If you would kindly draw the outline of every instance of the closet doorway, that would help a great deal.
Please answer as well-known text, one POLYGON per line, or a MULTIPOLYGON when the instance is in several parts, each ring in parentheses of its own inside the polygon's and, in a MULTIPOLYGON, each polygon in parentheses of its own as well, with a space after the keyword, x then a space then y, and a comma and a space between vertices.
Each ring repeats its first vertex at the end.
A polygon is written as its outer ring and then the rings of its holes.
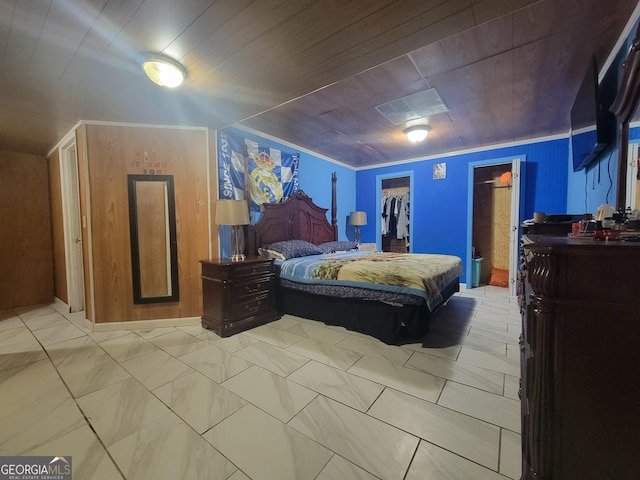
POLYGON ((408 172, 400 172, 388 175, 377 175, 376 204, 376 243, 378 251, 383 251, 403 253, 410 253, 414 251, 411 240, 411 233, 413 229, 413 171, 408 172))
POLYGON ((480 264, 479 285, 486 285, 503 277, 505 282, 502 286, 509 289, 509 295, 516 295, 516 278, 518 266, 519 238, 519 226, 521 214, 521 184, 520 163, 524 159, 520 157, 469 163, 469 182, 466 283, 468 288, 472 288, 474 259, 474 253, 483 259, 480 264))

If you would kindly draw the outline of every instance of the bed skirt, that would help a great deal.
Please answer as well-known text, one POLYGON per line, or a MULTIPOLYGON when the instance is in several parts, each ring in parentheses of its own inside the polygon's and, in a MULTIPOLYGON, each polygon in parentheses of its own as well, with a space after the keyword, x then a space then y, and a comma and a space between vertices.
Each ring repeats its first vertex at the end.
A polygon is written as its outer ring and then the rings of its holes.
POLYGON ((416 342, 424 337, 429 331, 429 319, 446 301, 449 297, 459 290, 459 279, 456 278, 452 283, 447 286, 442 294, 443 302, 431 313, 425 304, 396 306, 386 303, 376 301, 347 298, 339 298, 316 295, 301 291, 285 288, 277 284, 276 293, 276 302, 279 312, 310 319, 320 321, 328 325, 340 325, 350 330, 373 336, 387 344, 396 345, 416 342))

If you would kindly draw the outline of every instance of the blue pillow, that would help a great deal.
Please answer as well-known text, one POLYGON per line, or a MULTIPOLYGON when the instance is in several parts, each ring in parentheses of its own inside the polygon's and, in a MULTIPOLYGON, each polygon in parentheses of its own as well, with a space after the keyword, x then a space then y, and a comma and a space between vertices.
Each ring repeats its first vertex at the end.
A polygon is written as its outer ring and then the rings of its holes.
POLYGON ((265 245, 261 248, 279 253, 286 259, 294 258, 311 255, 316 255, 324 253, 319 247, 309 242, 301 240, 291 240, 287 241, 277 242, 271 244, 265 245))
POLYGON ((324 253, 332 253, 336 252, 353 250, 357 248, 357 242, 351 241, 332 241, 330 242, 326 242, 318 246, 322 251, 324 253))

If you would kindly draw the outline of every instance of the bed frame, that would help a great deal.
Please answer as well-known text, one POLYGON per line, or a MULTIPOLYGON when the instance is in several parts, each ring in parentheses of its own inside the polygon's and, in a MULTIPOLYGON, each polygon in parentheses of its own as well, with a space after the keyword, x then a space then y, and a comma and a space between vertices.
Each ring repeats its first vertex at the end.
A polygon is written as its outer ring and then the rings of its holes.
MULTIPOLYGON (((383 302, 316 295, 284 287, 276 280, 276 305, 280 312, 320 321, 332 325, 340 325, 352 330, 371 335, 389 344, 407 343, 421 339, 428 331, 428 320, 434 312, 430 312, 426 305, 393 305, 383 302)), ((303 191, 299 190, 285 201, 281 203, 263 205, 263 215, 256 225, 249 225, 247 243, 249 255, 257 255, 257 249, 263 245, 280 241, 298 239, 308 241, 315 244, 337 240, 338 236, 336 221, 336 177, 334 172, 332 179, 332 224, 327 221, 326 213, 328 209, 317 206, 303 191)), ((441 305, 452 295, 459 290, 459 280, 457 279, 446 288, 441 305)))

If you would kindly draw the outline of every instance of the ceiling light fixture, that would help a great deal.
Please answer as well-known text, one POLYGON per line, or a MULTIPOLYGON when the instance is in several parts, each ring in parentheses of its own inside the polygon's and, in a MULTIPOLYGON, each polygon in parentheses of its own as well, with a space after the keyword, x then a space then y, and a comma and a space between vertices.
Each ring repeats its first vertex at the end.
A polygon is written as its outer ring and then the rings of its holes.
POLYGON ((180 63, 165 55, 157 53, 149 53, 144 56, 141 62, 142 67, 149 79, 158 85, 170 88, 175 88, 182 84, 187 72, 185 68, 180 63))
POLYGON ((407 137, 411 142, 415 143, 423 141, 427 136, 432 127, 425 125, 415 125, 405 129, 404 132, 407 137))

